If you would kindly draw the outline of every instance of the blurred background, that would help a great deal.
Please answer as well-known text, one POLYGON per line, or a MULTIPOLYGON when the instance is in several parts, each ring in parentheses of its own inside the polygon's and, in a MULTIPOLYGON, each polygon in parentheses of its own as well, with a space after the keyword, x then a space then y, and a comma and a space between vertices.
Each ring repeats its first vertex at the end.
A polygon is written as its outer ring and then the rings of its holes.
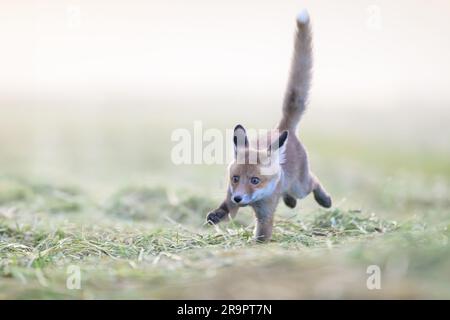
POLYGON ((89 1, 72 0, 68 1, 25 1, 1 4, 0 31, 3 47, 0 59, 0 170, 2 174, 20 176, 55 183, 63 182, 80 186, 101 197, 108 195, 120 185, 142 184, 184 187, 218 199, 224 195, 224 165, 174 165, 171 160, 171 132, 180 127, 193 132, 194 121, 200 120, 204 129, 217 128, 224 132, 239 123, 249 128, 270 128, 278 121, 291 58, 296 14, 305 6, 310 12, 314 33, 314 76, 309 108, 300 126, 300 136, 310 152, 314 169, 337 199, 357 199, 357 204, 379 205, 363 186, 384 186, 387 182, 378 178, 412 173, 447 181, 449 175, 450 95, 448 88, 450 73, 450 4, 446 1, 341 1, 337 3, 329 1, 195 1, 89 1))
MULTIPOLYGON (((330 265, 338 271, 327 278, 314 272, 326 272, 330 257, 326 252, 316 264, 305 261, 306 245, 280 252, 281 265, 270 262, 274 254, 252 249, 249 256, 209 250, 198 261, 205 264, 200 275, 219 272, 226 261, 239 266, 240 261, 266 261, 256 274, 251 268, 233 283, 225 273, 197 293, 207 297, 273 297, 273 292, 284 293, 281 297, 354 297, 347 290, 362 290, 363 296, 369 294, 364 286, 366 261, 389 265, 392 257, 403 258, 394 262, 391 296, 423 297, 426 292, 448 297, 449 236, 450 152, 450 2, 443 0, 374 0, 308 1, 290 0, 208 1, 204 0, 180 1, 22 0, 0 4, 0 191, 0 214, 15 222, 10 207, 18 206, 20 219, 35 219, 35 210, 47 212, 41 219, 46 227, 60 216, 73 222, 72 210, 85 213, 83 224, 92 225, 92 210, 105 225, 118 222, 101 214, 103 201, 125 186, 161 187, 165 190, 186 190, 190 214, 179 221, 190 228, 201 226, 206 212, 223 197, 225 186, 225 165, 174 165, 171 160, 171 133, 179 127, 193 131, 194 121, 201 120, 203 129, 216 128, 224 132, 239 123, 249 128, 271 128, 278 121, 291 58, 296 15, 304 6, 309 10, 314 30, 314 75, 309 107, 300 125, 299 135, 309 150, 313 169, 331 194, 336 208, 375 212, 383 218, 402 221, 415 217, 425 224, 440 223, 428 238, 415 232, 424 226, 414 223, 394 242, 381 242, 379 250, 371 255, 366 248, 354 250, 346 257, 340 250, 330 265), (95 200, 86 207, 66 203, 72 193, 56 189, 56 196, 64 198, 62 209, 46 198, 54 186, 76 186, 95 200), (252 285, 252 276, 267 275, 280 274, 279 284, 268 283, 264 290, 252 285), (53 186, 33 189, 22 178, 53 186), (286 256, 298 260, 286 274, 286 256), (363 265, 353 269, 344 266, 355 258, 363 265), (343 283, 355 275, 363 278, 355 288, 355 282, 343 283), (296 283, 309 281, 312 289, 301 289, 296 283), (418 242, 432 246, 415 248, 418 242), (246 292, 240 283, 247 283, 246 292)), ((153 204, 167 194, 146 191, 130 198, 125 207, 143 213, 137 225, 150 230, 142 221, 153 223, 161 208, 153 204)), ((303 213, 317 212, 317 205, 309 198, 301 203, 298 218, 303 219, 303 213)), ((119 292, 115 276, 104 297, 119 292)), ((280 206, 280 217, 291 217, 295 212, 280 206)), ((184 279, 190 279, 189 267, 182 266, 184 279)), ((176 297, 181 291, 169 292, 166 297, 176 297)), ((281 240, 290 233, 277 231, 281 240)), ((193 297, 188 283, 185 296, 193 297)), ((33 246, 42 247, 40 235, 33 246)), ((15 275, 10 288, 17 288, 16 280, 15 275)), ((8 242, 22 241, 19 235, 8 242)), ((132 291, 127 281, 122 285, 132 291)), ((155 291, 161 288, 158 278, 155 291)), ((183 258, 190 259, 191 250, 183 258)))
POLYGON ((0 57, 0 136, 2 169, 46 176, 59 175, 98 179, 111 178, 110 166, 116 167, 114 173, 125 178, 167 168, 182 171, 186 169, 170 167, 170 132, 177 127, 192 128, 193 120, 202 120, 204 128, 231 128, 238 122, 257 128, 272 126, 277 122, 288 73, 296 14, 303 7, 308 8, 313 21, 315 58, 314 81, 308 113, 301 125, 301 133, 307 139, 326 139, 349 138, 348 149, 357 142, 363 145, 376 142, 399 151, 417 149, 421 152, 448 150, 449 123, 450 25, 448 1, 325 1, 189 1, 80 1, 26 1, 3 3, 0 15, 0 36, 3 48, 0 57))

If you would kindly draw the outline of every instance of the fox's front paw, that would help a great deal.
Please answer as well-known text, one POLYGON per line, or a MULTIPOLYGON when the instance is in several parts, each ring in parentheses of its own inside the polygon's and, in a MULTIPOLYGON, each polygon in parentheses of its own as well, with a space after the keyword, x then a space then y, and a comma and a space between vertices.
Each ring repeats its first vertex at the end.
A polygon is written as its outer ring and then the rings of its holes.
POLYGON ((227 212, 226 211, 221 209, 218 209, 209 213, 208 214, 206 218, 208 224, 217 224, 227 216, 227 212))

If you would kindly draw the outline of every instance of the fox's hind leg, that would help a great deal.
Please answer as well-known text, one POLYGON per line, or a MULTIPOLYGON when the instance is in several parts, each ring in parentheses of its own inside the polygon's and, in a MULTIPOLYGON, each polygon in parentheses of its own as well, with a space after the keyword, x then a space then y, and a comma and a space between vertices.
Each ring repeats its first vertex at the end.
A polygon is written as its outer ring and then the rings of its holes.
POLYGON ((297 199, 294 197, 286 193, 286 194, 283 195, 283 200, 287 207, 288 206, 290 208, 295 208, 297 203, 297 199))
POLYGON ((327 193, 325 189, 321 184, 317 177, 313 177, 313 190, 314 197, 317 203, 322 206, 326 208, 330 208, 332 205, 332 201, 331 196, 327 193))

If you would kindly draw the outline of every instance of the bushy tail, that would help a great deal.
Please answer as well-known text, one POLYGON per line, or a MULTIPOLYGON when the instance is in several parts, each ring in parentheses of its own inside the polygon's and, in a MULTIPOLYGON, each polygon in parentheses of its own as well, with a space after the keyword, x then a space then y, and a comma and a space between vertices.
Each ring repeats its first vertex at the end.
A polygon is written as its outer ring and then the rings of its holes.
POLYGON ((293 56, 288 84, 283 103, 283 115, 278 128, 281 130, 295 131, 302 115, 306 107, 312 74, 312 37, 309 14, 306 10, 302 10, 297 17, 297 31, 295 37, 294 55, 293 56))

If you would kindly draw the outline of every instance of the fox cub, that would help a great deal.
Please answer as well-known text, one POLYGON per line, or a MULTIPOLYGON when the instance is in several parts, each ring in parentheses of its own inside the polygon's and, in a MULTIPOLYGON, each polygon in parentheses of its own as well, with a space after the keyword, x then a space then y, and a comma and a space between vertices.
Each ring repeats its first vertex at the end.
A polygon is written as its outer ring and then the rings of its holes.
POLYGON ((229 173, 229 183, 225 199, 220 206, 207 215, 207 223, 216 224, 230 216, 234 217, 240 207, 251 206, 255 213, 256 220, 255 237, 257 241, 265 242, 271 240, 274 213, 281 198, 288 207, 295 208, 298 199, 302 199, 312 192, 316 201, 322 206, 328 208, 333 204, 330 197, 317 178, 310 170, 306 150, 295 134, 298 124, 306 106, 311 79, 312 59, 312 38, 309 14, 305 9, 297 16, 297 31, 295 37, 294 52, 288 84, 283 103, 282 112, 282 117, 277 127, 265 135, 261 136, 253 143, 249 142, 244 127, 237 125, 234 130, 234 141, 235 157, 228 169, 229 173))

